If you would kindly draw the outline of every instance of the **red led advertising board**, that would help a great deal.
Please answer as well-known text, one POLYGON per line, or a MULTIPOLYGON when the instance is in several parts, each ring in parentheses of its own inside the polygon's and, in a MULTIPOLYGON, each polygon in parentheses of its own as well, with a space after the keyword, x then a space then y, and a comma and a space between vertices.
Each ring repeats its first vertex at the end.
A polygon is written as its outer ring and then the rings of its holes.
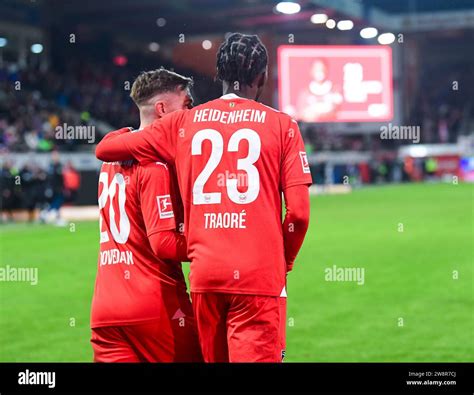
POLYGON ((278 48, 279 86, 279 102, 280 110, 287 113, 299 121, 312 122, 344 122, 391 121, 393 116, 392 57, 391 48, 386 46, 293 46, 284 45, 278 48))

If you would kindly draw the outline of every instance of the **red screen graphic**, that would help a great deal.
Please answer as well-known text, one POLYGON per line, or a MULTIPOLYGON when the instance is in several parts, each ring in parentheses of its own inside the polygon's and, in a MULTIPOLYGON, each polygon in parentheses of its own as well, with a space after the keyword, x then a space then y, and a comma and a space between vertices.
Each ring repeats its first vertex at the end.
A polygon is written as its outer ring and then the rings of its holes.
POLYGON ((300 121, 309 122, 349 122, 388 121, 393 118, 392 60, 391 48, 387 46, 279 46, 278 51, 279 79, 279 101, 280 109, 300 121))

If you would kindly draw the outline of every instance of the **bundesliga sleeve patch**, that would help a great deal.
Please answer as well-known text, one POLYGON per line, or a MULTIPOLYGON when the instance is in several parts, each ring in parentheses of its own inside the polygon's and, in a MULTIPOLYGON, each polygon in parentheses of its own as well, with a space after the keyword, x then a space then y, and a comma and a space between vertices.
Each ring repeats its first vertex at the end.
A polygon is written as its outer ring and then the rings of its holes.
POLYGON ((302 165, 303 173, 310 173, 310 169, 308 160, 306 152, 302 151, 300 151, 300 157, 302 165))
POLYGON ((162 196, 157 196, 157 201, 159 213, 159 217, 160 219, 164 219, 174 217, 170 195, 164 195, 162 196))

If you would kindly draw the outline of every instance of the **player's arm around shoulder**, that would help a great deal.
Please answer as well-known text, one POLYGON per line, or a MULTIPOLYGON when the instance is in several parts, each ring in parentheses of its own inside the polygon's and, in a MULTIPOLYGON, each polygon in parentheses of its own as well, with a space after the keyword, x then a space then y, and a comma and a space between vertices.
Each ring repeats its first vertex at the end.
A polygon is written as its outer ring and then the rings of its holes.
POLYGON ((134 129, 131 127, 125 127, 108 133, 103 137, 101 141, 108 140, 112 139, 125 133, 128 133, 133 131, 134 129))
POLYGON ((126 148, 123 144, 123 136, 129 134, 134 129, 130 127, 125 127, 120 129, 107 133, 97 145, 95 151, 97 159, 101 160, 105 162, 111 162, 118 161, 134 159, 132 155, 127 152, 126 148))

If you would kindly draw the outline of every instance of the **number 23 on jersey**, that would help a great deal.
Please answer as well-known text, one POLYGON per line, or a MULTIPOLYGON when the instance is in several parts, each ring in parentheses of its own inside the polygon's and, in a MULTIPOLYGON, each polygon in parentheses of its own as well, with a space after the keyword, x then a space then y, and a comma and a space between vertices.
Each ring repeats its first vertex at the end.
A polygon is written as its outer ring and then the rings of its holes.
MULTIPOLYGON (((258 170, 254 165, 260 156, 261 148, 261 141, 259 136, 254 130, 246 128, 242 128, 233 133, 229 140, 227 148, 227 152, 238 152, 239 145, 242 140, 247 140, 249 147, 247 158, 237 159, 237 169, 246 173, 247 192, 240 192, 238 189, 238 178, 226 178, 226 188, 229 199, 235 203, 240 204, 247 204, 256 200, 260 190, 260 178, 258 170)), ((216 129, 204 129, 199 131, 193 136, 192 143, 192 155, 201 155, 203 142, 208 139, 211 143, 211 153, 208 161, 201 172, 196 179, 193 185, 193 204, 197 205, 204 204, 221 204, 221 192, 204 192, 204 187, 212 174, 218 166, 222 158, 224 151, 224 143, 222 135, 216 129)))

